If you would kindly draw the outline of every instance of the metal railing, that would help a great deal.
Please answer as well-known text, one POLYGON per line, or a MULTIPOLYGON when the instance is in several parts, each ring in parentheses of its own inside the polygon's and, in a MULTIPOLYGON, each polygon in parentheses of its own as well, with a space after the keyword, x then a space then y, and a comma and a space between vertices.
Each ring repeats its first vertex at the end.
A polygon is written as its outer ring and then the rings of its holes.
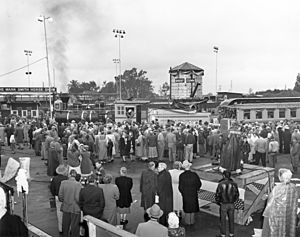
POLYGON ((121 229, 117 227, 105 222, 91 216, 88 215, 83 217, 84 220, 87 221, 89 232, 89 236, 92 237, 100 236, 103 237, 137 237, 137 236, 131 233, 121 229))
POLYGON ((28 223, 27 227, 29 232, 29 237, 51 237, 51 235, 49 235, 36 227, 28 223))

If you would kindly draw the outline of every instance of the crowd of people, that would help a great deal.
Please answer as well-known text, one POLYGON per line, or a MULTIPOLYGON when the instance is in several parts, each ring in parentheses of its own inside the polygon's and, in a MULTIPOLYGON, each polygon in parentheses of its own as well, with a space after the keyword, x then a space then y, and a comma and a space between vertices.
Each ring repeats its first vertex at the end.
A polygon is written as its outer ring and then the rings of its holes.
MULTIPOLYGON (((148 222, 139 224, 135 234, 139 236, 153 236, 153 229, 157 228, 158 236, 185 236, 185 230, 178 225, 181 218, 186 226, 195 224, 195 213, 199 211, 198 192, 201 186, 201 181, 196 173, 189 170, 195 158, 210 157, 213 163, 220 164, 224 179, 220 181, 215 198, 220 207, 221 226, 220 231, 220 236, 226 236, 226 215, 228 215, 230 236, 234 235, 233 221, 234 203, 239 195, 237 187, 231 178, 231 172, 236 170, 226 167, 228 144, 233 144, 237 155, 239 173, 242 172, 243 163, 274 167, 276 166, 278 153, 290 154, 294 174, 298 171, 300 155, 300 126, 292 121, 283 121, 260 124, 256 123, 233 123, 234 132, 222 131, 219 125, 200 121, 196 123, 180 123, 176 124, 170 121, 164 126, 159 125, 157 121, 139 124, 129 121, 122 123, 90 123, 83 121, 58 124, 54 121, 26 121, 11 119, 6 125, 0 125, 0 142, 7 142, 13 152, 26 146, 32 148, 37 156, 41 156, 47 166, 47 173, 51 178, 51 192, 56 200, 58 223, 58 229, 65 236, 80 236, 81 211, 84 215, 90 215, 114 225, 127 225, 132 201, 131 191, 133 186, 133 181, 127 174, 127 170, 125 166, 120 169, 120 176, 115 178, 105 170, 105 164, 113 162, 115 158, 120 158, 124 162, 147 161, 147 169, 142 172, 140 180, 141 206, 145 211, 144 219, 148 222), (235 134, 236 140, 232 140, 230 134, 235 134), (168 164, 174 168, 168 170, 168 164)), ((87 225, 83 223, 83 227, 87 236, 87 225)))
MULTIPOLYGON (((81 122, 77 123, 74 120, 70 123, 62 124, 31 121, 24 121, 15 119, 11 119, 7 124, 0 124, 0 142, 4 143, 6 141, 14 153, 16 149, 23 149, 23 145, 30 145, 35 151, 36 155, 48 161, 49 151, 54 155, 57 153, 60 160, 75 153, 79 150, 79 145, 83 144, 86 150, 90 152, 93 164, 97 160, 102 163, 113 162, 115 157, 119 157, 125 162, 129 160, 134 161, 137 159, 162 161, 164 156, 167 156, 170 162, 187 160, 192 163, 194 158, 198 156, 203 157, 206 153, 218 161, 221 157, 223 148, 228 140, 227 133, 220 130, 219 125, 199 122, 191 124, 180 123, 176 124, 170 123, 165 126, 161 126, 156 122, 140 124, 128 122, 114 124, 110 123, 105 124, 81 122), (73 141, 77 142, 75 147, 73 141)), ((300 141, 300 126, 296 123, 292 121, 281 121, 276 123, 273 122, 261 124, 257 123, 241 123, 237 125, 240 133, 239 139, 241 154, 241 160, 245 163, 252 163, 258 165, 275 167, 278 153, 291 154, 291 160, 293 167, 293 171, 296 173, 299 165, 300 141)), ((71 166, 78 166, 78 162, 74 162, 71 166)), ((51 166, 49 171, 51 174, 51 166)))

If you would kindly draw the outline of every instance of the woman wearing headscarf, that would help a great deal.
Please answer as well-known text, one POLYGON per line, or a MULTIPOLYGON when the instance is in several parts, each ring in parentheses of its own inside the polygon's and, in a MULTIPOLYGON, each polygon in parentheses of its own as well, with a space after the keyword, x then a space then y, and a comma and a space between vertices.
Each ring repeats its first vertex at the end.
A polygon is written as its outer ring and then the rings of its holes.
POLYGON ((132 202, 132 198, 131 191, 133 184, 132 178, 128 177, 127 176, 127 171, 126 167, 121 167, 120 172, 120 176, 115 179, 115 184, 116 184, 118 188, 120 193, 120 197, 117 201, 118 213, 119 211, 120 217, 120 223, 121 225, 125 225, 128 223, 127 216, 130 212, 130 206, 132 202))
POLYGON ((180 227, 179 224, 179 219, 177 215, 173 212, 170 212, 168 216, 168 236, 171 237, 185 237, 185 231, 184 227, 180 227))
POLYGON ((102 217, 109 223, 113 225, 117 225, 117 211, 116 200, 118 200, 120 195, 117 185, 111 183, 113 178, 111 174, 106 174, 103 179, 104 184, 99 184, 98 186, 103 189, 104 196, 105 202, 105 206, 102 217))
POLYGON ((263 214, 264 218, 262 236, 265 237, 296 237, 296 227, 298 200, 298 195, 297 190, 295 185, 290 182, 292 177, 292 173, 289 169, 281 168, 278 172, 280 183, 275 186, 270 194, 268 198, 267 204, 263 214))
POLYGON ((47 176, 54 176, 56 168, 61 164, 63 163, 63 158, 62 154, 63 150, 61 145, 59 141, 60 141, 60 139, 57 135, 57 137, 55 137, 53 141, 50 142, 48 156, 48 157, 47 176))
POLYGON ((183 170, 181 170, 182 164, 180 161, 175 161, 173 165, 173 169, 169 170, 169 172, 171 176, 172 181, 173 197, 173 209, 175 213, 179 216, 181 216, 183 208, 182 196, 178 189, 179 181, 179 177, 182 172, 183 174, 183 170))

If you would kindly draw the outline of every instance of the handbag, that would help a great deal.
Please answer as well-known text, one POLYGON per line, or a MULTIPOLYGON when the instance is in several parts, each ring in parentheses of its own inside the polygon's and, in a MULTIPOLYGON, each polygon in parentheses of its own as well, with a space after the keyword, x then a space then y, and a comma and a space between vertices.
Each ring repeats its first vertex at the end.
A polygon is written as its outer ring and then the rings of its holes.
POLYGON ((158 194, 155 194, 155 204, 158 204, 159 202, 159 198, 158 194))
POLYGON ((49 198, 50 208, 56 208, 56 201, 54 196, 53 196, 49 198))

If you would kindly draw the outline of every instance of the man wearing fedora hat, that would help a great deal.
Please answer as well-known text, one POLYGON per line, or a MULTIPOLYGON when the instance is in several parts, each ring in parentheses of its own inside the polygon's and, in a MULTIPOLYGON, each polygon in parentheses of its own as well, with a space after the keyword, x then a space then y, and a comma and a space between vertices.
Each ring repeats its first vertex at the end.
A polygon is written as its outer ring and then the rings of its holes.
POLYGON ((67 174, 68 176, 68 168, 66 165, 62 164, 56 168, 56 173, 57 175, 52 178, 50 185, 50 190, 52 194, 55 198, 56 203, 56 207, 58 223, 58 228, 59 232, 62 232, 62 215, 61 206, 62 202, 60 202, 58 198, 59 190, 62 181, 63 181, 68 179, 67 174))
POLYGON ((154 237, 152 236, 159 237, 167 237, 168 235, 168 230, 165 226, 161 225, 158 221, 161 216, 163 215, 163 211, 160 209, 159 205, 155 204, 151 206, 153 207, 147 209, 146 212, 149 215, 150 219, 150 220, 144 223, 140 223, 137 228, 136 233, 137 236, 144 237, 154 237))
POLYGON ((193 225, 195 222, 195 212, 199 212, 198 193, 199 190, 202 184, 200 179, 198 175, 194 172, 190 170, 190 168, 192 164, 186 160, 182 163, 182 167, 185 171, 179 176, 179 184, 178 188, 182 195, 183 201, 184 220, 187 225, 193 225))

